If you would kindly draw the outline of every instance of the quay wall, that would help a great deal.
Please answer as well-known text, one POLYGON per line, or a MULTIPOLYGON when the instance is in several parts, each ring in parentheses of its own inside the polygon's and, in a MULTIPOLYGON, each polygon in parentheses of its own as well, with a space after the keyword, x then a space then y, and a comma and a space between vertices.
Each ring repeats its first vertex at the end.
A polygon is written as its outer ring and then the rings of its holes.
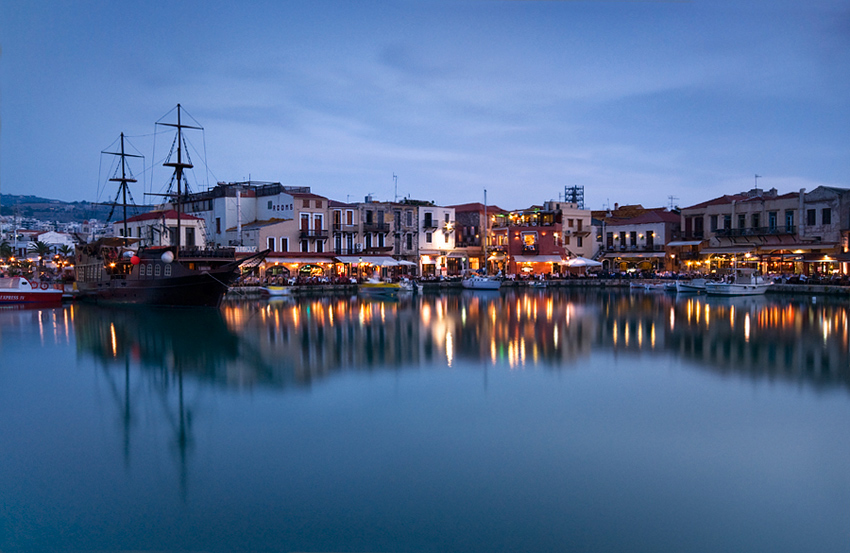
MULTIPOLYGON (((791 284, 777 284, 770 287, 766 293, 771 294, 816 295, 838 296, 850 299, 850 287, 833 285, 791 284)), ((546 281, 547 288, 575 288, 628 289, 635 279, 566 279, 546 281)), ((291 285, 292 294, 296 296, 309 296, 331 294, 357 294, 357 284, 321 284, 317 285, 291 285)), ((231 287, 225 299, 256 298, 262 295, 260 287, 256 286, 231 287)), ((462 289, 459 281, 421 282, 426 292, 438 292, 442 290, 462 289)), ((511 289, 530 288, 530 281, 515 281, 505 280, 502 285, 503 289, 511 289)), ((660 280, 643 282, 665 282, 660 280)))

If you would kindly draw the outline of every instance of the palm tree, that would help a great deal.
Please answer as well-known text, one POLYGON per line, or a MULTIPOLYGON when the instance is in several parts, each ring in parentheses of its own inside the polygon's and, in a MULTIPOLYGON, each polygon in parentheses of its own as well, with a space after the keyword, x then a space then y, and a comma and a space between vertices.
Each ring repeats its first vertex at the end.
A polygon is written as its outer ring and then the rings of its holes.
POLYGON ((75 252, 74 247, 70 246, 66 244, 64 244, 57 249, 58 253, 62 256, 65 261, 68 261, 73 256, 75 252))
POLYGON ((31 242, 28 246, 28 248, 31 252, 35 253, 39 256, 38 261, 38 268, 41 270, 44 266, 44 261, 45 257, 49 256, 51 252, 51 246, 44 242, 40 241, 31 242))
POLYGON ((7 259, 14 256, 14 251, 12 245, 8 241, 4 239, 0 244, 0 258, 7 259))

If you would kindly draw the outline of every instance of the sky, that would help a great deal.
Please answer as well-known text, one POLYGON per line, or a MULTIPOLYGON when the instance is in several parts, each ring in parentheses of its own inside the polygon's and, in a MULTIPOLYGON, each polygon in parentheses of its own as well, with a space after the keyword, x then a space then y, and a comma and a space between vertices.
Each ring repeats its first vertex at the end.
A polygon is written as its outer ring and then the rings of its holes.
POLYGON ((168 185, 169 173, 160 166, 172 140, 165 127, 154 126, 179 103, 205 131, 187 134, 195 170, 189 179, 192 190, 247 179, 310 187, 313 192, 339 201, 386 200, 409 197, 448 205, 484 201, 510 210, 559 199, 566 187, 584 186, 586 208, 599 210, 617 203, 683 207, 757 186, 785 193, 823 185, 850 188, 850 7, 848 0, 694 0, 690 1, 590 0, 318 0, 145 2, 5 0, 0 6, 0 192, 65 200, 109 201, 115 190, 107 180, 117 139, 123 131, 129 148, 146 157, 133 171, 139 181, 131 191, 137 203, 153 203, 168 185))

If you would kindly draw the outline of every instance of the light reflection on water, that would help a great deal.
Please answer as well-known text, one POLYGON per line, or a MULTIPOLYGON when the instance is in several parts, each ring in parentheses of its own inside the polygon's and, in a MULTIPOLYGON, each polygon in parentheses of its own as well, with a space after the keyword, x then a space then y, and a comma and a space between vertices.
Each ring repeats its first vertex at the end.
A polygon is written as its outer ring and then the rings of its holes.
POLYGON ((847 302, 776 297, 726 299, 608 292, 536 291, 528 293, 465 292, 381 300, 344 296, 225 303, 221 310, 106 309, 88 306, 0 312, 0 414, 7 423, 0 432, 9 455, 0 469, 0 489, 5 490, 0 550, 105 550, 109 549, 383 551, 592 551, 845 550, 850 542, 850 480, 844 467, 850 451, 846 421, 850 413, 847 302))

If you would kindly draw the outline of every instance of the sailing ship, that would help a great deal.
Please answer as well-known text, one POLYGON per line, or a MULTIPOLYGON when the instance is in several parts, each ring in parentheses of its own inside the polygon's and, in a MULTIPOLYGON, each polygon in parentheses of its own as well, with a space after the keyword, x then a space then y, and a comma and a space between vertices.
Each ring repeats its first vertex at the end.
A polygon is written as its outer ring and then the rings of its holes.
POLYGON ((202 248, 181 246, 181 223, 184 171, 194 166, 183 153, 183 130, 189 128, 200 129, 182 123, 181 106, 177 104, 177 123, 157 123, 176 128, 176 138, 164 166, 173 168, 173 182, 177 182, 177 191, 172 197, 176 213, 177 227, 173 235, 175 243, 170 245, 142 246, 139 238, 130 238, 127 226, 127 202, 128 184, 136 181, 128 170, 126 161, 128 157, 140 157, 125 152, 123 133, 121 133, 120 152, 105 152, 120 157, 120 174, 108 180, 119 183, 119 191, 113 206, 122 206, 124 211, 124 229, 122 237, 109 237, 76 246, 75 258, 77 299, 98 303, 133 304, 157 306, 195 306, 218 307, 228 289, 239 277, 243 268, 255 267, 263 261, 268 250, 237 259, 235 248, 202 248))

